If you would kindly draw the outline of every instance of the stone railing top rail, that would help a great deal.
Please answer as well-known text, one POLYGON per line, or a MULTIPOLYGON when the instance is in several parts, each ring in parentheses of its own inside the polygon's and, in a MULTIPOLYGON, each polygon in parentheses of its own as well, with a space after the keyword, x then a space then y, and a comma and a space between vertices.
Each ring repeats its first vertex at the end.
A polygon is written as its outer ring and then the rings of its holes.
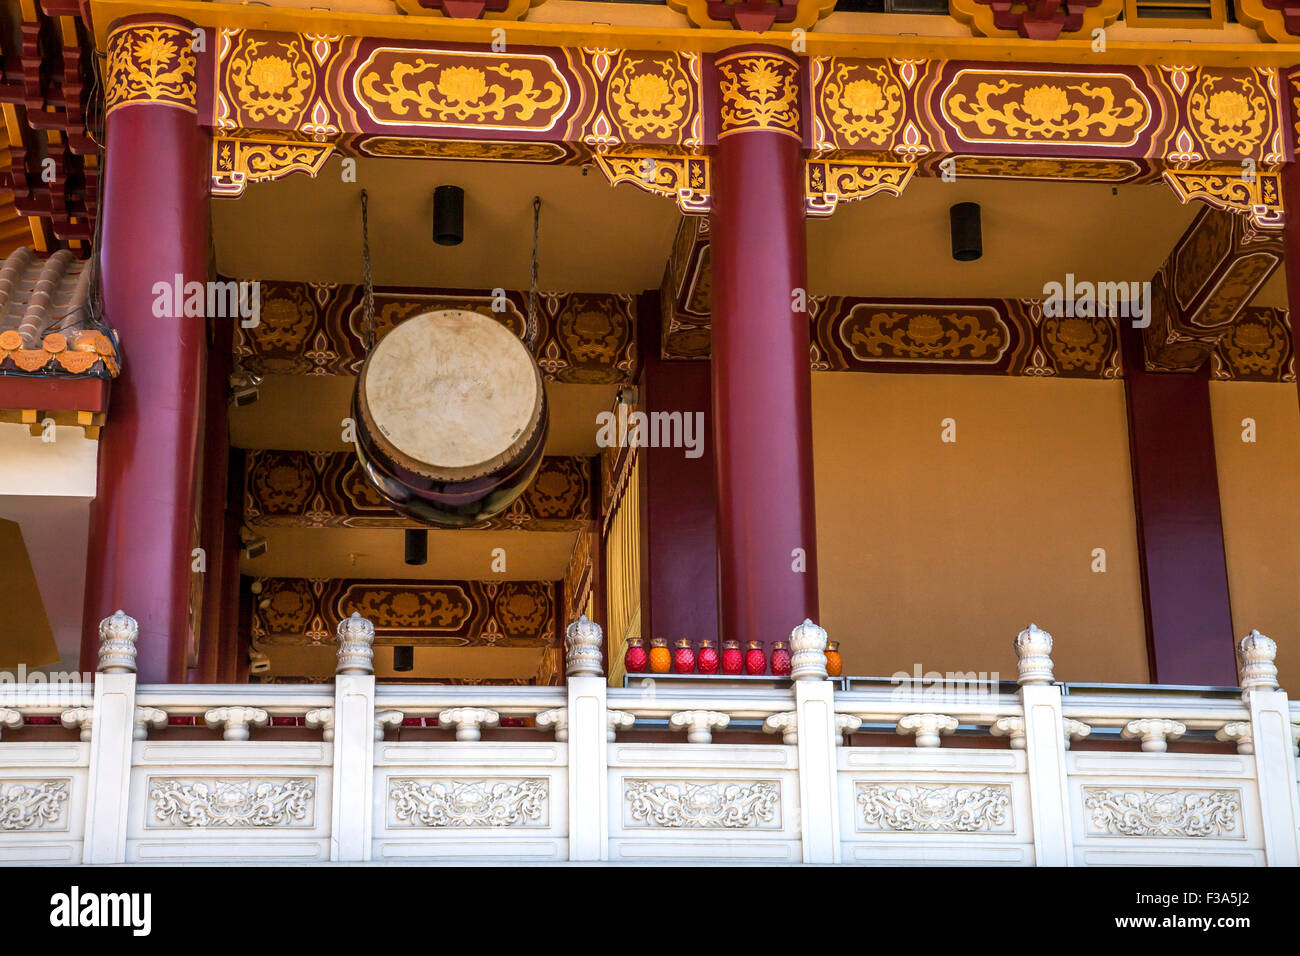
POLYGON ((73 707, 92 706, 94 702, 94 685, 87 683, 62 683, 30 682, 21 684, 0 684, 0 707, 18 710, 28 715, 59 715, 63 710, 73 707))
POLYGON ((437 685, 391 685, 377 684, 375 690, 376 710, 399 710, 407 717, 436 716, 442 710, 460 707, 474 707, 491 709, 504 716, 533 716, 540 711, 566 705, 568 692, 564 686, 526 686, 492 685, 459 686, 437 685))
POLYGON ((1082 721, 1095 727, 1122 727, 1134 719, 1175 719, 1191 730, 1219 730, 1226 722, 1249 719, 1249 709, 1240 698, 1206 696, 1184 693, 1155 693, 1159 688, 1152 688, 1152 693, 1146 695, 1133 693, 1109 694, 1065 695, 1062 699, 1062 712, 1065 717, 1082 721))
POLYGON ((172 715, 201 715, 214 708, 236 706, 260 708, 272 716, 298 716, 311 709, 333 705, 335 698, 333 685, 287 685, 253 684, 218 685, 206 684, 141 685, 137 690, 136 701, 139 705, 161 708, 172 715))
POLYGON ((864 722, 893 722, 906 715, 923 711, 933 711, 956 717, 961 723, 990 724, 1000 717, 1021 715, 1022 707, 1018 695, 1002 693, 982 693, 976 688, 922 688, 903 685, 899 687, 837 692, 834 696, 835 712, 862 718, 864 722))
POLYGON ((682 711, 713 711, 727 714, 734 720, 761 720, 776 713, 790 710, 794 705, 795 694, 790 688, 723 688, 664 686, 657 684, 649 674, 630 687, 609 689, 607 697, 608 707, 631 713, 639 718, 665 718, 682 711))

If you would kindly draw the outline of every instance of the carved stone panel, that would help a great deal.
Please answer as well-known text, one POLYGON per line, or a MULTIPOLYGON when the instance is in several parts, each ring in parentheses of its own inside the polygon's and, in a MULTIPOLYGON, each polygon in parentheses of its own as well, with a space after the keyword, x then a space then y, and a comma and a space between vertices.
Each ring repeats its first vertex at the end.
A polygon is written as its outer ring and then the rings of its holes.
POLYGON ((1011 834, 1014 830, 1011 802, 1011 787, 1005 784, 965 785, 904 783, 894 784, 873 784, 858 780, 855 786, 858 811, 856 826, 857 832, 925 832, 1011 834))
POLYGON ((0 780, 0 832, 17 831, 63 831, 68 829, 67 808, 70 790, 70 778, 48 780, 0 780))
POLYGON ((1114 836, 1144 838, 1198 838, 1245 839, 1242 815, 1242 796, 1238 789, 1115 789, 1085 786, 1082 790, 1086 832, 1089 836, 1114 836))
POLYGON ((390 829, 443 828, 471 829, 484 828, 510 828, 529 829, 550 827, 550 782, 548 778, 502 778, 486 777, 467 779, 445 778, 394 778, 389 781, 387 825, 390 829))
POLYGON ((782 828, 780 782, 776 780, 753 780, 624 779, 624 827, 631 829, 725 829, 778 830, 782 828))
POLYGON ((316 778, 218 777, 152 777, 148 779, 147 795, 146 828, 169 829, 233 829, 254 828, 301 829, 314 827, 316 778))

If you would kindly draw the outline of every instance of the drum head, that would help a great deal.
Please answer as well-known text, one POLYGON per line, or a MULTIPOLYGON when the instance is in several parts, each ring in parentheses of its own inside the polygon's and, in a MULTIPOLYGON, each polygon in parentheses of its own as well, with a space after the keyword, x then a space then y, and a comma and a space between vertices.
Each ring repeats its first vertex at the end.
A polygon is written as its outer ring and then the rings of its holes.
POLYGON ((539 374, 524 344, 502 324, 477 312, 444 310, 418 315, 401 323, 381 339, 368 358, 361 380, 364 411, 394 451, 427 474, 468 477, 485 473, 507 461, 537 428, 544 394, 539 374))

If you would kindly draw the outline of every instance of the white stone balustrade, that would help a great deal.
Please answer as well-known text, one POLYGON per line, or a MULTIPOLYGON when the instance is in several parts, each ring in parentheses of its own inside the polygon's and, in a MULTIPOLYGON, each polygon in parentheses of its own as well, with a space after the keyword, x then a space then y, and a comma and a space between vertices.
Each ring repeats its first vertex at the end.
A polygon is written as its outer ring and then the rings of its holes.
POLYGON ((793 711, 784 711, 772 715, 766 718, 763 725, 763 732, 771 734, 781 733, 784 744, 791 745, 797 745, 798 740, 797 729, 797 713, 793 711))
POLYGON ((941 736, 951 734, 958 729, 959 721, 953 716, 931 713, 905 715, 897 723, 896 732, 900 735, 915 735, 915 746, 923 748, 936 748, 941 746, 941 736))
POLYGON ((1233 721, 1225 724, 1215 734, 1215 739, 1221 742, 1230 742, 1234 743, 1239 754, 1248 755, 1254 753, 1252 729, 1249 721, 1233 721))
POLYGON ((230 741, 246 741, 250 739, 250 727, 267 727, 270 717, 265 709, 246 706, 229 706, 208 710, 204 715, 205 724, 210 729, 221 729, 223 739, 230 741))
POLYGON ((76 707, 64 711, 61 715, 61 722, 62 726, 69 729, 80 728, 80 740, 85 741, 91 741, 94 721, 94 707, 76 707))
POLYGON ((1164 718, 1146 718, 1130 721, 1124 726, 1121 733, 1123 740, 1140 739, 1142 751, 1152 753, 1162 753, 1167 751, 1168 741, 1180 739, 1187 731, 1186 725, 1178 721, 1164 718))
POLYGON ((439 726, 448 726, 455 727, 457 741, 480 741, 483 728, 493 728, 499 725, 500 715, 497 711, 478 707, 459 707, 443 710, 438 715, 439 726))
POLYGON ((669 718, 669 726, 675 730, 686 729, 688 742, 694 744, 711 744, 713 731, 725 729, 731 720, 728 714, 707 710, 690 710, 673 713, 669 718))
POLYGON ((322 729, 322 739, 327 742, 332 742, 334 738, 334 719, 335 709, 331 707, 310 709, 305 715, 305 725, 311 729, 322 729))
POLYGON ((17 729, 23 726, 24 722, 23 716, 20 711, 9 708, 0 708, 0 739, 3 739, 3 731, 5 728, 10 729, 17 729))
POLYGON ((871 684, 841 689, 821 675, 826 632, 806 621, 790 633, 799 673, 787 686, 661 680, 652 691, 607 687, 599 667, 600 629, 580 618, 566 632, 570 677, 566 687, 376 686, 371 669, 373 628, 360 616, 339 627, 339 673, 333 685, 135 685, 133 622, 123 613, 102 623, 104 671, 56 703, 33 687, 0 687, 0 812, 19 829, 0 829, 0 860, 38 862, 59 851, 93 863, 147 862, 146 854, 265 861, 531 859, 642 861, 745 859, 808 863, 1011 862, 1061 865, 1099 862, 1300 863, 1296 754, 1300 716, 1277 686, 1274 642, 1255 631, 1238 644, 1243 676, 1242 696, 1056 684, 1049 633, 1031 625, 1015 637, 1019 679, 1016 693, 996 690, 922 706, 871 684), (458 740, 384 738, 407 717, 436 717, 458 740), (273 716, 301 717, 318 735, 266 733, 252 747, 232 746, 273 716), (481 731, 506 717, 535 717, 539 735, 484 743, 481 731), (1095 732, 1142 740, 1143 754, 1096 746, 1070 752, 1070 742, 1095 732), (1163 752, 1184 733, 1234 744, 1237 753, 1163 752), (200 718, 224 737, 150 733, 166 727, 169 715, 200 718), (880 747, 871 735, 844 741, 863 726, 915 736, 917 748, 880 747), (1010 739, 1010 749, 971 748, 964 736, 944 742, 959 726, 1010 739), (28 730, 51 714, 79 733, 79 745, 28 730), (26 823, 15 797, 49 799, 49 821, 26 823), (644 721, 682 735, 646 733, 626 742, 617 733, 644 721), (777 739, 764 742, 718 730, 760 726, 777 739))
POLYGON ((375 718, 374 737, 377 742, 385 739, 385 733, 388 728, 400 728, 405 715, 399 710, 388 709, 376 711, 375 718))
MULTIPOLYGON (((1008 716, 999 718, 990 725, 990 733, 997 737, 1009 737, 1009 747, 1014 750, 1026 750, 1025 721, 1023 717, 1008 716)), ((1064 717, 1062 721, 1065 748, 1068 750, 1072 741, 1083 739, 1090 735, 1092 728, 1083 722, 1064 717)))
POLYGON ((168 712, 156 707, 139 706, 135 707, 135 716, 133 724, 133 740, 146 740, 150 729, 161 730, 168 726, 168 712))

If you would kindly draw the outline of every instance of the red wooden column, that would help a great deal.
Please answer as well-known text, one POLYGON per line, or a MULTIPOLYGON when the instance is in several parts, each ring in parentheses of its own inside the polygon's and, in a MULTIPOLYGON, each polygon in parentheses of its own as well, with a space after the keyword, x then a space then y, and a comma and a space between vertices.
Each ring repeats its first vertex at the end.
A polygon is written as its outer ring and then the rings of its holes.
POLYGON ((123 363, 100 448, 97 497, 92 507, 82 654, 83 668, 93 667, 99 619, 120 608, 139 621, 138 668, 142 682, 185 681, 196 524, 195 475, 201 416, 201 384, 205 366, 205 328, 203 315, 177 315, 175 305, 155 311, 156 285, 207 281, 209 137, 197 122, 196 72, 190 24, 167 16, 143 16, 120 19, 110 30, 106 73, 107 141, 102 239, 99 249, 105 317, 120 335, 123 363))
POLYGON ((1121 319, 1121 336, 1141 570, 1147 631, 1151 683, 1234 686, 1237 678, 1209 393, 1209 362, 1193 373, 1147 372, 1142 333, 1121 319))
MULTIPOLYGON (((1300 348, 1300 157, 1292 155, 1292 161, 1283 167, 1282 178, 1283 207, 1286 212, 1284 232, 1285 252, 1284 265, 1286 277, 1290 323, 1293 342, 1300 348)), ((1300 70, 1294 70, 1287 76, 1281 92, 1290 122, 1284 127, 1288 130, 1297 130, 1296 122, 1300 122, 1300 70)), ((1300 401, 1300 376, 1297 380, 1297 400, 1300 401)), ((1300 144, 1291 143, 1292 152, 1300 148, 1300 144)))
POLYGON ((712 165, 713 207, 710 224, 712 268, 712 391, 716 463, 721 636, 725 639, 773 641, 787 638, 791 629, 805 618, 818 617, 811 435, 809 325, 806 311, 794 312, 795 297, 807 290, 799 60, 779 48, 751 47, 719 54, 715 64, 719 106, 718 141, 712 165))
POLYGON ((641 607, 642 633, 648 637, 718 639, 718 559, 715 461, 711 423, 711 363, 697 360, 663 360, 660 355, 660 294, 647 292, 638 299, 638 338, 643 356, 638 399, 642 411, 680 414, 684 424, 691 415, 691 437, 699 444, 693 449, 674 447, 641 447, 642 594, 641 607))

